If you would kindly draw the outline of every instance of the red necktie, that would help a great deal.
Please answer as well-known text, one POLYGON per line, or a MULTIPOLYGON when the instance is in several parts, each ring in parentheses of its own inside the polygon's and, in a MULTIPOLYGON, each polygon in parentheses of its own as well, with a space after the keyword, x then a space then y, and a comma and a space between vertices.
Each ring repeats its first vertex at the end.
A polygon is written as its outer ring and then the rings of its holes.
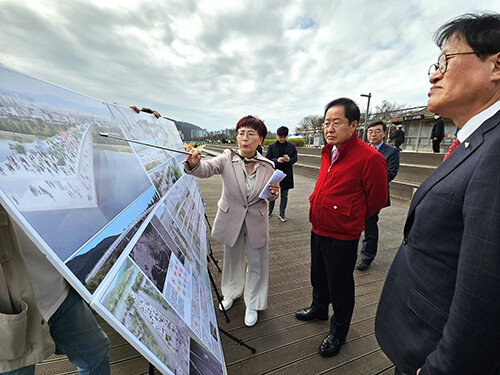
POLYGON ((450 146, 447 152, 444 157, 443 161, 446 160, 449 155, 457 148, 460 143, 459 139, 457 138, 455 138, 455 139, 450 146))

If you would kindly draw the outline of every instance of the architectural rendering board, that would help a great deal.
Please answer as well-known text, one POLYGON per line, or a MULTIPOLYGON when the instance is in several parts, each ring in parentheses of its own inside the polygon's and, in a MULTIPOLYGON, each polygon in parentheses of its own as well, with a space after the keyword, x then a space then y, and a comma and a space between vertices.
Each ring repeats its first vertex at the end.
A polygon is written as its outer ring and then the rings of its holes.
POLYGON ((100 101, 0 66, 0 202, 28 236, 67 280, 98 313, 164 374, 196 374, 201 365, 215 375, 224 373, 222 353, 206 264, 207 250, 203 203, 195 179, 184 174, 181 163, 185 155, 99 136, 104 133, 175 149, 182 149, 182 142, 172 121, 100 101))

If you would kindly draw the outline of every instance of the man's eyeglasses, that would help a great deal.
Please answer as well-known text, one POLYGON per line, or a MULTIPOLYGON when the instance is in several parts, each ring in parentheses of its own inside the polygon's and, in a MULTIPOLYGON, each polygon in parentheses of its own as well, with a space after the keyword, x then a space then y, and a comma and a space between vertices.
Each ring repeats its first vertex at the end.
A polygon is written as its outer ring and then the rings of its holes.
POLYGON ((244 131, 238 131, 237 133, 237 137, 240 138, 244 138, 245 136, 246 135, 248 139, 250 139, 256 137, 258 135, 257 132, 251 131, 246 132, 244 131))
POLYGON ((428 73, 429 79, 438 69, 442 75, 443 74, 447 71, 448 64, 448 60, 450 57, 460 55, 474 54, 476 53, 472 51, 470 52, 463 52, 457 53, 443 54, 439 56, 438 61, 437 63, 433 64, 429 67, 428 73))
POLYGON ((344 122, 336 121, 332 122, 324 122, 323 125, 325 129, 331 127, 329 126, 333 126, 333 128, 337 130, 340 126, 344 124, 344 122))
POLYGON ((379 129, 374 129, 376 130, 370 129, 368 131, 367 129, 367 134, 379 134, 383 133, 383 130, 379 129))

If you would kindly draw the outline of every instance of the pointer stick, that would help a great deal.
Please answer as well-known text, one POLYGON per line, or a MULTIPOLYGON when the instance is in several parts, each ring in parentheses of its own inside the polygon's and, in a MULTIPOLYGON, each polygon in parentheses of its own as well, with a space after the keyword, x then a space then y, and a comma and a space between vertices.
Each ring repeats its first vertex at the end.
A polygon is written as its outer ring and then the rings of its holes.
MULTIPOLYGON (((126 138, 118 137, 119 136, 110 135, 107 133, 103 133, 99 132, 99 135, 105 137, 126 141, 143 145, 147 146, 161 149, 165 150, 184 154, 189 155, 194 155, 191 153, 183 150, 179 150, 157 145, 139 141, 135 140, 131 140, 126 138)), ((205 157, 205 155, 200 155, 201 158, 205 157)))

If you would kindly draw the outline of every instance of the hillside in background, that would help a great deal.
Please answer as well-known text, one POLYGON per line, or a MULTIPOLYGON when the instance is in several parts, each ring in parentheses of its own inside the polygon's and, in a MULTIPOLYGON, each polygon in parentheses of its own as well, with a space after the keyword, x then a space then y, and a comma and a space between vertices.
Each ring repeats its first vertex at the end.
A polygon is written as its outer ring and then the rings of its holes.
POLYGON ((200 127, 191 123, 180 121, 179 121, 169 118, 170 120, 174 122, 176 126, 178 131, 180 131, 183 135, 183 139, 189 141, 187 140, 191 140, 192 136, 191 135, 193 130, 196 131, 200 131, 205 130, 200 127))

